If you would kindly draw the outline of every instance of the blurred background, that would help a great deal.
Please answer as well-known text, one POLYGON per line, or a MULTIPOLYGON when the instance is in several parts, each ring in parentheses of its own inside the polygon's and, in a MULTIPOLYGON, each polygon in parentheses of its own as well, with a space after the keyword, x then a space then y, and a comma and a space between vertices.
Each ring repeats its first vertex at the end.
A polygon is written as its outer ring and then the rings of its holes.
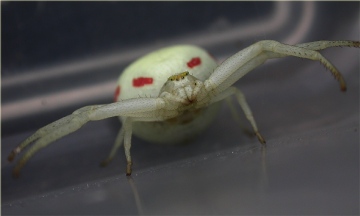
MULTIPOLYGON (((60 140, 37 154, 24 168, 19 179, 12 178, 11 173, 15 163, 8 163, 6 158, 13 148, 39 128, 68 114, 82 106, 112 102, 117 79, 122 70, 135 59, 156 49, 175 44, 193 44, 205 48, 220 62, 240 50, 260 40, 269 39, 291 44, 322 40, 359 40, 359 2, 1 2, 2 35, 1 76, 1 149, 2 215, 95 214, 359 214, 359 50, 354 48, 331 48, 322 52, 343 74, 348 86, 347 93, 340 92, 338 84, 324 67, 317 62, 291 57, 269 61, 235 83, 246 95, 262 134, 267 141, 266 149, 261 147, 256 138, 246 136, 232 117, 227 106, 223 106, 215 121, 206 132, 187 145, 177 146, 153 145, 135 137, 132 142, 133 176, 130 180, 125 177, 125 157, 122 150, 108 167, 100 168, 99 164, 108 154, 121 125, 117 118, 87 124, 80 130, 60 140)), ((247 128, 251 128, 246 120, 242 119, 247 128)))

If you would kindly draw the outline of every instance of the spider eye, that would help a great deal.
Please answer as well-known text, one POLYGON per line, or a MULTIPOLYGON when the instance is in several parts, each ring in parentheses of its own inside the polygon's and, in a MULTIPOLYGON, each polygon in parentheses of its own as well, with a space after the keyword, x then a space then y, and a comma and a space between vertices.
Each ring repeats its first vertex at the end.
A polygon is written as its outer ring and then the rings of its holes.
POLYGON ((175 80, 178 81, 181 79, 184 79, 185 77, 185 76, 189 75, 189 72, 185 71, 187 72, 184 72, 177 74, 174 75, 169 77, 168 80, 173 81, 175 80))

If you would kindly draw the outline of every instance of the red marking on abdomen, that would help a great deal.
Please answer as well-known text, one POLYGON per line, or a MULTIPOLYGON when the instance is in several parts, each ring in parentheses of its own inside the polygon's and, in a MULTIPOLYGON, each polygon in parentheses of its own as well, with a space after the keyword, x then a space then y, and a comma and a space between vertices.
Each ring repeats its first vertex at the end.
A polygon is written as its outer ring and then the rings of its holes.
POLYGON ((117 86, 117 87, 114 94, 114 101, 116 102, 118 98, 118 97, 120 94, 120 86, 117 86))
POLYGON ((133 81, 133 86, 136 87, 141 87, 148 84, 152 84, 153 82, 153 78, 149 77, 140 77, 138 78, 134 78, 133 81))
POLYGON ((191 59, 187 64, 188 67, 191 68, 192 68, 201 64, 201 59, 199 57, 195 57, 191 59))

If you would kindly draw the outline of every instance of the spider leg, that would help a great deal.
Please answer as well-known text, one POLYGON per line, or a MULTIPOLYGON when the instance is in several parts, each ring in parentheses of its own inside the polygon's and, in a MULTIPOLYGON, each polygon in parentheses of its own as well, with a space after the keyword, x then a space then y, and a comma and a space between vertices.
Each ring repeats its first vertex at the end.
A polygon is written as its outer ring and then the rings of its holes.
POLYGON ((353 41, 324 41, 307 43, 295 45, 294 46, 290 45, 282 44, 276 41, 265 40, 256 43, 238 52, 226 60, 216 68, 209 78, 204 82, 205 88, 209 92, 214 92, 215 95, 223 91, 229 87, 239 79, 253 69, 263 63, 268 59, 275 58, 279 58, 287 56, 292 56, 319 61, 328 69, 339 82, 342 91, 346 91, 346 84, 340 72, 325 58, 318 52, 315 50, 319 50, 335 46, 346 46, 359 47, 359 42, 353 41))
POLYGON ((123 127, 125 128, 124 145, 126 159, 127 163, 126 174, 128 176, 130 176, 132 172, 132 161, 130 151, 131 146, 132 130, 132 122, 130 118, 126 118, 124 122, 124 123, 123 127))
POLYGON ((225 97, 225 101, 229 108, 234 120, 236 121, 239 126, 247 136, 252 137, 254 136, 253 132, 243 125, 243 122, 242 122, 240 117, 238 113, 238 110, 235 108, 231 97, 227 97, 226 99, 225 97))
MULTIPOLYGON (((94 121, 117 116, 139 117, 139 119, 150 119, 159 118, 159 113, 164 113, 171 116, 174 113, 170 111, 167 113, 163 110, 165 106, 164 100, 160 98, 137 98, 109 104, 105 105, 97 105, 84 107, 77 110, 71 114, 40 129, 24 141, 10 153, 8 160, 12 161, 15 157, 19 153, 33 142, 35 142, 26 153, 20 158, 15 167, 13 173, 15 177, 19 176, 20 170, 34 154, 51 143, 79 129, 89 121, 94 121)), ((132 131, 130 117, 129 121, 125 121, 124 128, 124 137, 126 153, 128 163, 127 174, 131 173, 131 160, 130 153, 131 137, 132 131)))
POLYGON ((235 95, 236 98, 245 115, 247 119, 250 123, 254 131, 254 132, 261 144, 265 144, 266 142, 264 138, 262 136, 259 131, 251 110, 248 104, 244 95, 240 90, 235 87, 229 87, 229 88, 219 94, 213 98, 210 102, 210 104, 221 100, 226 99, 233 95, 235 95))
POLYGON ((261 135, 257 127, 256 122, 254 118, 251 110, 249 106, 243 93, 238 89, 234 87, 230 88, 234 93, 236 98, 246 117, 252 126, 255 133, 255 134, 260 142, 261 144, 265 144, 266 142, 264 138, 261 135))
POLYGON ((69 124, 69 122, 73 119, 75 115, 80 113, 82 112, 89 111, 103 106, 105 105, 96 105, 92 106, 89 106, 83 107, 73 112, 73 114, 62 118, 41 128, 38 130, 32 135, 25 140, 17 147, 12 151, 8 157, 8 161, 12 161, 15 157, 18 154, 32 143, 45 135, 57 130, 64 125, 69 124))
POLYGON ((113 146, 110 153, 106 159, 102 161, 100 165, 102 166, 106 166, 111 162, 115 155, 117 151, 121 146, 123 144, 125 132, 125 128, 123 127, 122 127, 119 132, 117 136, 113 146))
POLYGON ((52 131, 56 130, 57 129, 62 125, 67 124, 71 121, 72 116, 66 116, 48 125, 37 130, 36 132, 26 139, 10 153, 8 157, 8 161, 12 162, 17 154, 18 154, 27 147, 33 142, 44 136, 52 131))
MULTIPOLYGON (((13 171, 13 176, 18 177, 21 169, 33 155, 41 149, 45 147, 52 142, 62 137, 79 129, 85 123, 90 120, 81 114, 81 117, 77 116, 67 116, 72 118, 71 119, 71 120, 66 122, 66 123, 67 124, 58 125, 55 130, 53 130, 45 134, 42 134, 42 136, 38 138, 36 142, 30 148, 19 160, 16 165, 13 171)), ((44 130, 45 132, 47 128, 45 126, 44 130)))
MULTIPOLYGON (((307 49, 310 50, 318 51, 323 50, 327 48, 336 47, 345 47, 343 46, 350 47, 358 47, 360 46, 360 42, 354 41, 313 41, 315 42, 311 42, 299 44, 294 45, 294 46, 307 49)), ((279 58, 284 57, 287 55, 272 53, 272 58, 279 58)))
POLYGON ((315 50, 317 51, 332 47, 345 47, 343 46, 350 47, 358 47, 360 46, 360 42, 358 41, 316 41, 312 42, 304 43, 300 44, 296 44, 295 46, 311 50, 315 50))

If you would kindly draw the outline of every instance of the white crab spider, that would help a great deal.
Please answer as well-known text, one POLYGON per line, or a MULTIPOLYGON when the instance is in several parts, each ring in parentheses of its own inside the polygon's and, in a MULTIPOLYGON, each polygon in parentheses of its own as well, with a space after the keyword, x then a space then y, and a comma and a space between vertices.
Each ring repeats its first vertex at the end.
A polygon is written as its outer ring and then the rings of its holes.
POLYGON ((288 45, 269 40, 264 40, 256 43, 236 53, 218 66, 214 59, 203 49, 193 46, 186 45, 169 47, 151 53, 139 59, 126 68, 118 80, 118 86, 115 93, 115 103, 100 105, 86 106, 75 111, 71 114, 40 129, 24 141, 10 153, 8 160, 12 161, 16 155, 31 143, 35 142, 31 148, 24 154, 15 167, 13 174, 17 177, 21 169, 34 154, 54 141, 75 131, 89 121, 100 120, 116 116, 120 117, 123 125, 117 137, 114 145, 108 157, 103 164, 110 162, 120 146, 124 143, 127 165, 126 174, 130 175, 132 171, 132 162, 130 152, 132 133, 148 141, 160 143, 173 143, 180 142, 201 132, 210 124, 218 109, 220 101, 234 95, 244 112, 260 142, 264 145, 265 141, 259 132, 251 111, 241 91, 231 85, 247 73, 264 62, 268 59, 292 56, 319 61, 331 72, 338 81, 342 92, 346 90, 345 82, 340 72, 326 59, 317 51, 331 47, 340 46, 359 47, 359 42, 353 41, 319 41, 294 45, 288 45))

